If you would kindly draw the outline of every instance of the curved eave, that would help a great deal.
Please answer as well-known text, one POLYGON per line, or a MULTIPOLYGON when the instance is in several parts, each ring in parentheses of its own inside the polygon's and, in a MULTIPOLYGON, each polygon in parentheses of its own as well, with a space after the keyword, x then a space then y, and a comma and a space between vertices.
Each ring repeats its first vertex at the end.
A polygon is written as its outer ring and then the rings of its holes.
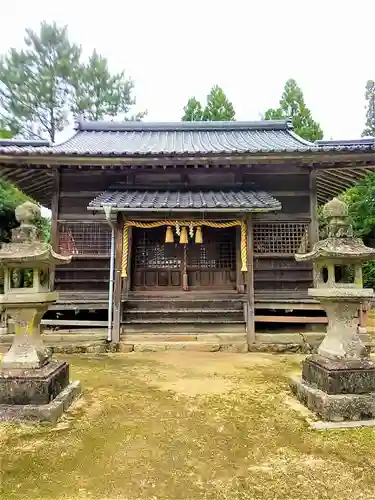
POLYGON ((27 166, 9 165, 0 165, 0 179, 9 182, 17 187, 37 202, 50 209, 53 187, 53 174, 49 167, 34 169, 27 166))
POLYGON ((374 161, 374 165, 364 167, 346 168, 348 167, 320 169, 316 169, 317 173, 316 183, 317 185, 317 196, 319 204, 323 204, 327 202, 331 199, 343 193, 347 189, 353 186, 365 178, 371 173, 375 173, 375 159, 374 161))

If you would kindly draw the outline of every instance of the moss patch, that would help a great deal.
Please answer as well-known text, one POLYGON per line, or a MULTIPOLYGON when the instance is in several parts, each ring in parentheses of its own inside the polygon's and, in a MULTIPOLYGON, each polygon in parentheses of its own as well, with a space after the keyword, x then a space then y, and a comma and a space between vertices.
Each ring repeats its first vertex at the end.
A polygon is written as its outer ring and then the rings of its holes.
POLYGON ((9 500, 40 499, 69 500, 130 500, 305 499, 375 499, 375 428, 317 432, 309 429, 300 414, 287 401, 289 393, 286 381, 287 374, 298 371, 301 357, 243 354, 173 352, 70 357, 73 379, 81 379, 85 393, 56 426, 19 426, 0 423, 0 497, 9 500))

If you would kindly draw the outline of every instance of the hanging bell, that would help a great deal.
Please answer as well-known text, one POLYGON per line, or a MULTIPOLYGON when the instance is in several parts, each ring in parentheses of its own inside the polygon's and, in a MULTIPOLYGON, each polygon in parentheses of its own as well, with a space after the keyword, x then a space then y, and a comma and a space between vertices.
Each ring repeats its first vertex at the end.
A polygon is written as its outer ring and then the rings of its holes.
POLYGON ((202 244, 203 242, 202 229, 199 225, 196 230, 195 237, 195 243, 198 244, 202 244))
POLYGON ((180 244, 187 244, 188 242, 188 237, 186 227, 182 227, 181 229, 180 236, 180 244))
POLYGON ((166 243, 174 243, 174 239, 173 232, 171 226, 168 226, 166 231, 165 242, 166 243))

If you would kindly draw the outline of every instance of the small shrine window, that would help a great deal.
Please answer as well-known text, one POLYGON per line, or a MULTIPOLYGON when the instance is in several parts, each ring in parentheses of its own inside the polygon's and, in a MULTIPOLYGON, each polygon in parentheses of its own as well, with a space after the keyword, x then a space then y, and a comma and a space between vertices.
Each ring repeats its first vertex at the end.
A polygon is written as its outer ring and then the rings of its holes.
POLYGON ((353 284, 354 282, 354 266, 352 265, 335 265, 334 268, 335 278, 335 282, 341 284, 339 283, 348 284, 353 284))

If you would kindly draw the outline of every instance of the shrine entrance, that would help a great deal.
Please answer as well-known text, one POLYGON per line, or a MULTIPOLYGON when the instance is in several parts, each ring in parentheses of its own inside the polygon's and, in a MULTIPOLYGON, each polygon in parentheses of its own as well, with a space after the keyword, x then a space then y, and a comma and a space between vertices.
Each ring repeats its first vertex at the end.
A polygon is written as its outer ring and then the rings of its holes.
POLYGON ((196 243, 193 238, 187 238, 187 243, 181 243, 174 233, 173 242, 166 243, 166 226, 147 229, 134 227, 132 241, 132 273, 131 286, 133 290, 185 291, 201 289, 236 290, 236 228, 232 227, 220 229, 209 227, 202 228, 202 243, 196 243))

